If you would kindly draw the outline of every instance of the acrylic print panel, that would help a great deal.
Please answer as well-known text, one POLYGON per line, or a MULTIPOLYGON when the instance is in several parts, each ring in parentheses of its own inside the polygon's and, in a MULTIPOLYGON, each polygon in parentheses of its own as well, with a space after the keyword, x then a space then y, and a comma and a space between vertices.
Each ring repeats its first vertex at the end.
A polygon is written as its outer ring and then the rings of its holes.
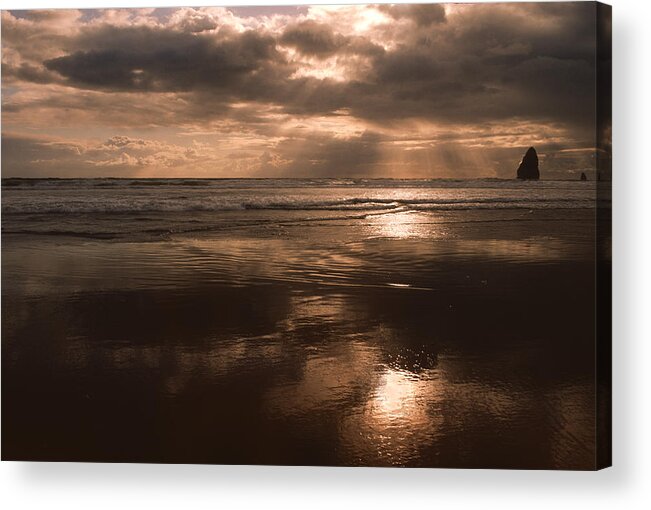
POLYGON ((559 3, 429 4, 19 11, 2 11, 2 459, 8 460, 560 469, 592 470, 610 465, 610 6, 591 2, 559 3))

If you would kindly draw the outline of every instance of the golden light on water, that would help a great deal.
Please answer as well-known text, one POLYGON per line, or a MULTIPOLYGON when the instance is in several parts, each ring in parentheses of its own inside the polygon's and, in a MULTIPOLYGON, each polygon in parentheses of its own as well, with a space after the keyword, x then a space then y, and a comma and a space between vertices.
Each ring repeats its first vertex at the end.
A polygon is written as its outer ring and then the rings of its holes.
POLYGON ((403 420, 419 412, 418 399, 419 384, 419 379, 416 375, 390 368, 382 375, 380 383, 369 403, 372 410, 372 415, 380 422, 390 423, 394 421, 403 420))
POLYGON ((375 387, 359 411, 346 418, 341 426, 341 439, 345 446, 366 462, 376 462, 400 465, 417 454, 420 445, 431 444, 435 439, 442 421, 442 415, 436 412, 444 397, 444 389, 434 369, 418 374, 390 367, 385 367, 378 375, 375 387))
MULTIPOLYGON (((422 214, 412 211, 405 210, 404 212, 399 212, 377 215, 369 217, 370 227, 370 237, 403 238, 420 238, 425 236, 425 227, 420 223, 423 218, 422 214)), ((432 229, 428 228, 426 233, 430 238, 432 235, 432 229)))

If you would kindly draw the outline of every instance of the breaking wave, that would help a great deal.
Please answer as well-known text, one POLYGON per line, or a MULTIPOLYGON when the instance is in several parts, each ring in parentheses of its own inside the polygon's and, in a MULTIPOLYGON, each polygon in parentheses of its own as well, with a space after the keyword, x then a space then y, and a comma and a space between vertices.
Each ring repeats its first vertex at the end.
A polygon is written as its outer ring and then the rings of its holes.
POLYGON ((246 198, 235 196, 211 196, 159 198, 138 195, 126 198, 110 197, 48 197, 41 200, 20 200, 4 197, 2 208, 4 214, 28 213, 37 214, 160 212, 272 210, 305 211, 315 210, 348 211, 369 211, 407 209, 423 211, 440 210, 509 209, 578 209, 594 207, 594 200, 558 197, 548 198, 519 198, 499 197, 469 198, 429 198, 407 199, 383 198, 345 198, 330 200, 311 200, 306 197, 288 197, 284 199, 277 199, 273 197, 246 198))

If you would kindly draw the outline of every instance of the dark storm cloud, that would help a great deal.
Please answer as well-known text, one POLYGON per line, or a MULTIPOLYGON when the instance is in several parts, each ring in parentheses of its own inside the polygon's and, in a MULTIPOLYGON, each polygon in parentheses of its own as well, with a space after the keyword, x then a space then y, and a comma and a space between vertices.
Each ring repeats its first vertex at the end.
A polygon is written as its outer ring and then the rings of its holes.
POLYGON ((41 84, 61 82, 61 77, 54 73, 50 72, 42 66, 36 66, 26 62, 23 62, 18 65, 2 64, 2 75, 4 81, 11 81, 18 80, 41 84))
POLYGON ((363 37, 345 36, 338 33, 328 24, 308 20, 296 24, 292 24, 287 27, 279 38, 280 43, 294 48, 303 55, 323 58, 338 54, 347 55, 351 54, 355 55, 376 56, 384 53, 384 48, 363 37))
MULTIPOLYGON (((142 26, 130 27, 105 25, 86 29, 75 41, 75 46, 87 48, 44 62, 45 69, 57 73, 74 86, 112 91, 184 91, 214 89, 216 101, 242 100, 272 102, 293 113, 328 113, 345 107, 359 117, 375 120, 421 117, 437 121, 458 122, 525 117, 576 124, 584 123, 592 117, 594 108, 594 6, 590 3, 547 5, 477 5, 449 18, 441 5, 381 6, 392 18, 414 20, 413 28, 401 33, 393 48, 386 51, 366 38, 341 35, 336 26, 310 20, 289 24, 280 35, 251 30, 240 33, 224 28, 210 34, 142 26), (291 75, 297 68, 278 49, 277 44, 291 46, 304 55, 322 58, 354 54, 366 60, 370 71, 342 82, 291 75)), ((23 69, 22 78, 35 81, 49 79, 47 72, 23 69)))
POLYGON ((308 20, 298 24, 292 25, 285 30, 280 39, 280 42, 293 47, 305 55, 320 56, 331 55, 341 48, 346 45, 348 39, 340 34, 336 34, 330 26, 310 20, 308 20))
POLYGON ((68 55, 45 61, 44 65, 49 70, 57 72, 69 80, 71 85, 120 91, 183 91, 206 87, 218 89, 238 86, 245 77, 257 73, 262 80, 265 73, 272 75, 287 67, 275 47, 275 40, 271 37, 253 31, 249 31, 220 39, 184 32, 146 27, 115 28, 108 26, 93 34, 86 34, 80 39, 96 48, 88 51, 78 51, 68 55))
POLYGON ((382 109, 377 108, 378 97, 366 95, 370 102, 357 104, 364 109, 372 105, 364 114, 373 117, 380 111, 390 117, 402 114, 413 115, 419 109, 423 116, 462 121, 527 117, 543 120, 584 124, 592 118, 594 109, 594 4, 584 3, 547 6, 535 4, 500 4, 476 5, 444 23, 428 28, 414 29, 402 45, 374 59, 374 83, 379 93, 393 100, 382 109))

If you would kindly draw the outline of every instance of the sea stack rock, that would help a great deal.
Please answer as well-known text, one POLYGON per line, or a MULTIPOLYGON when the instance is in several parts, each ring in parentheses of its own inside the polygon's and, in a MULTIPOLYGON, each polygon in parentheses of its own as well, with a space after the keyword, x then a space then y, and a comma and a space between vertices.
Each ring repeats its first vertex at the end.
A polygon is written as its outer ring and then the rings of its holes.
POLYGON ((538 157, 534 147, 530 147, 525 154, 517 170, 517 178, 525 180, 538 180, 540 176, 538 166, 538 157))
POLYGON ((580 176, 580 180, 583 181, 587 181, 587 177, 585 173, 586 172, 582 172, 580 176))

